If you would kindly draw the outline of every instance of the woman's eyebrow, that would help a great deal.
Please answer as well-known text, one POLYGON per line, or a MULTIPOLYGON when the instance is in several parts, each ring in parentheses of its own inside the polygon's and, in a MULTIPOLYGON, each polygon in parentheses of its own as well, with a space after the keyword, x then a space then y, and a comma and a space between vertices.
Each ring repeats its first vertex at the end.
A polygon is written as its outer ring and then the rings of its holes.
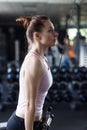
POLYGON ((52 27, 48 27, 49 29, 53 29, 54 31, 54 28, 52 27))

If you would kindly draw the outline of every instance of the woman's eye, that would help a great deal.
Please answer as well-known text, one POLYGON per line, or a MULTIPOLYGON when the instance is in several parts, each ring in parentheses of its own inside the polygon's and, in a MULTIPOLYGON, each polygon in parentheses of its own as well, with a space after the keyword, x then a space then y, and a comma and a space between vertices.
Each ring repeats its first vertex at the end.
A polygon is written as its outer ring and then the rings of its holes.
POLYGON ((51 30, 50 28, 49 32, 53 32, 52 28, 51 30))

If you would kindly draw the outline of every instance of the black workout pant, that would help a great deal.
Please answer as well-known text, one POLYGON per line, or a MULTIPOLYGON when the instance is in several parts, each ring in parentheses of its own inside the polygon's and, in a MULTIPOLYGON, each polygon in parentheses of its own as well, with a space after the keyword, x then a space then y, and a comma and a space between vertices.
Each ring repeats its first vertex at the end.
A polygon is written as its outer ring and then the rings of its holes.
MULTIPOLYGON (((11 116, 8 121, 6 130, 25 130, 24 121, 24 119, 17 116, 16 117, 15 111, 11 116)), ((39 125, 40 121, 35 121, 34 123, 33 130, 37 130, 37 129, 39 125)))

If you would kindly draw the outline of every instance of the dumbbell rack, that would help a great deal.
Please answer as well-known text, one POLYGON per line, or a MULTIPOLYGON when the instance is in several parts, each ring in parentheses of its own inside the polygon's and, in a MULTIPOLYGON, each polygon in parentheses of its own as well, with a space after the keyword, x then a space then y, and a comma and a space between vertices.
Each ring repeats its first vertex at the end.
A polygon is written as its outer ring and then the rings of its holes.
POLYGON ((5 110, 7 106, 16 106, 17 105, 17 98, 18 98, 18 90, 16 90, 17 87, 18 87, 18 83, 16 82, 11 84, 11 83, 10 84, 8 82, 5 82, 5 81, 3 82, 3 90, 2 90, 1 101, 0 101, 0 111, 4 111, 5 110), (17 92, 14 92, 17 91, 17 92), (14 90, 14 89, 16 89, 14 90), (17 85, 17 86, 16 85, 17 85), (16 86, 16 87, 15 86, 16 86))
POLYGON ((48 93, 47 98, 46 96, 46 101, 52 104, 57 103, 61 103, 63 102, 68 104, 70 108, 71 109, 76 110, 74 109, 81 108, 79 107, 83 105, 84 103, 84 106, 87 102, 87 68, 85 67, 76 67, 78 66, 71 68, 62 67, 60 68, 56 66, 55 65, 52 69, 53 79, 53 84, 51 88, 48 93))

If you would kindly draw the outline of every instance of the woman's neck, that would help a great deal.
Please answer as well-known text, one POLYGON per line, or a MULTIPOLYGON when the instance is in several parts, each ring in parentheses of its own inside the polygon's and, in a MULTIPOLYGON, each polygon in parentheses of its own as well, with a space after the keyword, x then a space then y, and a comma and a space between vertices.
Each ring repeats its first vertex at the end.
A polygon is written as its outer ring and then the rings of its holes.
POLYGON ((35 51, 37 53, 42 57, 44 57, 44 52, 45 54, 46 49, 40 47, 36 47, 32 46, 31 51, 35 51))
POLYGON ((44 57, 44 52, 41 51, 37 49, 31 49, 31 51, 36 52, 38 54, 42 57, 44 57))

